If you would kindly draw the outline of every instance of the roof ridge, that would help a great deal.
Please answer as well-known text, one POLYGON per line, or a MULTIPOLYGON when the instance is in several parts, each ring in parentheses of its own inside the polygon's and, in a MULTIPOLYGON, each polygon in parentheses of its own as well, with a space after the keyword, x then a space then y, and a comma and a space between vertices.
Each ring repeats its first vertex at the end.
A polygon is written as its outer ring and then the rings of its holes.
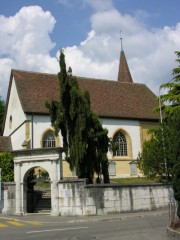
POLYGON ((43 75, 51 75, 55 76, 58 74, 56 73, 48 73, 42 72, 44 73, 40 72, 32 71, 28 70, 14 69, 12 69, 12 72, 16 72, 29 73, 43 75))
MULTIPOLYGON (((130 82, 124 82, 111 79, 94 78, 90 77, 78 76, 74 75, 74 77, 76 77, 78 79, 86 80, 99 81, 110 82, 118 84, 133 84, 130 82)), ((33 74, 44 75, 57 76, 57 74, 53 73, 45 73, 32 71, 17 69, 12 69, 12 72, 16 72, 29 73, 33 74)), ((141 85, 145 85, 146 87, 146 84, 142 83, 133 83, 136 84, 141 85)))

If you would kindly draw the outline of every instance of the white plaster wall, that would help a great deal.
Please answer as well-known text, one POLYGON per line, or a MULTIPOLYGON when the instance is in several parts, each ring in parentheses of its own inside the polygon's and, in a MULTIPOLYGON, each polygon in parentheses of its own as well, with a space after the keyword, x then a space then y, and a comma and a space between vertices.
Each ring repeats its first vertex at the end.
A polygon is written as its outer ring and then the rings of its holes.
MULTIPOLYGON (((132 147, 132 155, 133 159, 136 159, 138 155, 139 154, 137 153, 141 151, 140 132, 140 128, 139 121, 137 120, 128 120, 112 119, 108 119, 102 118, 101 121, 103 125, 104 128, 108 129, 108 137, 111 138, 113 137, 117 130, 122 129, 128 133, 131 139, 132 147)), ((108 155, 108 159, 112 158, 112 153, 109 152, 108 155)))
MULTIPOLYGON (((46 130, 50 129, 54 130, 52 126, 51 125, 50 116, 42 115, 34 115, 33 118, 33 147, 35 148, 39 148, 43 147, 41 145, 42 135, 46 130)), ((32 117, 32 116, 29 115, 28 118, 28 120, 32 121, 32 117)), ((30 134, 32 134, 32 122, 31 123, 31 129, 30 134)), ((61 136, 59 133, 60 138, 60 142, 62 142, 61 140, 61 136)))
POLYGON ((7 114, 5 123, 4 134, 2 135, 7 136, 8 136, 20 126, 26 119, 26 117, 23 111, 19 98, 17 91, 17 90, 14 79, 12 81, 12 85, 10 95, 9 102, 7 110, 7 114), (9 120, 11 115, 12 117, 12 126, 10 129, 9 124, 9 120))
MULTIPOLYGON (((128 133, 131 139, 132 145, 132 154, 133 159, 136 159, 138 155, 138 152, 141 151, 140 134, 140 128, 139 121, 135 120, 126 120, 112 119, 108 119, 102 118, 101 121, 103 125, 103 127, 108 129, 108 137, 112 138, 116 131, 120 129, 122 129, 128 133)), ((34 148, 41 148, 41 142, 42 134, 48 129, 52 129, 53 131, 53 128, 50 121, 50 116, 42 115, 34 115, 33 118, 33 133, 34 137, 33 142, 34 148)), ((60 133, 59 134, 60 142, 60 146, 62 146, 62 137, 60 133)), ((109 152, 108 154, 108 158, 111 159, 113 154, 109 152)), ((33 117, 29 115, 27 118, 31 121, 33 117)), ((32 133, 32 131, 29 132, 32 133)), ((32 128, 32 123, 31 126, 32 128)))
POLYGON ((25 124, 24 122, 22 126, 21 124, 21 127, 11 135, 11 139, 12 147, 13 150, 18 150, 23 148, 22 145, 25 139, 25 124))

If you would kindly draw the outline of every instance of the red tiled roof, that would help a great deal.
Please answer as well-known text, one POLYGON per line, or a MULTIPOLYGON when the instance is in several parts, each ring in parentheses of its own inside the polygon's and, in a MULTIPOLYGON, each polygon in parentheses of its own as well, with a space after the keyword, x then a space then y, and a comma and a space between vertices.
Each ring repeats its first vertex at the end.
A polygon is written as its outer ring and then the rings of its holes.
MULTIPOLYGON (((138 119, 157 120, 159 117, 152 112, 154 107, 156 103, 156 96, 148 89, 146 85, 133 83, 92 79, 88 78, 77 77, 79 85, 82 90, 88 90, 90 94, 91 106, 92 110, 96 113, 101 117, 123 118, 138 119)), ((57 75, 40 73, 31 72, 16 70, 12 70, 12 76, 14 77, 17 88, 18 93, 23 109, 25 113, 48 114, 48 111, 45 106, 45 100, 51 101, 52 99, 57 100, 59 99, 59 87, 57 75)))
POLYGON ((0 136, 0 152, 5 152, 12 151, 11 138, 10 137, 0 136))

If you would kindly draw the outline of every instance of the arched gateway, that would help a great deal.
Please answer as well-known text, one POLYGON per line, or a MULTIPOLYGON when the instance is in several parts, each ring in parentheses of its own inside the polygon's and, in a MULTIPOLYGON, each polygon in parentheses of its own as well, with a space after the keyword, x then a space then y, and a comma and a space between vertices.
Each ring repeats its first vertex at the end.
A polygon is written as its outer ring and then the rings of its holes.
POLYGON ((58 181, 63 178, 62 163, 62 152, 63 152, 62 148, 52 148, 45 149, 41 149, 21 150, 13 151, 14 161, 14 172, 15 176, 14 177, 16 185, 16 207, 15 214, 22 214, 27 213, 27 180, 26 182, 27 176, 27 172, 31 169, 38 166, 47 170, 51 181, 51 215, 59 215, 58 196, 58 189, 57 185, 58 181))

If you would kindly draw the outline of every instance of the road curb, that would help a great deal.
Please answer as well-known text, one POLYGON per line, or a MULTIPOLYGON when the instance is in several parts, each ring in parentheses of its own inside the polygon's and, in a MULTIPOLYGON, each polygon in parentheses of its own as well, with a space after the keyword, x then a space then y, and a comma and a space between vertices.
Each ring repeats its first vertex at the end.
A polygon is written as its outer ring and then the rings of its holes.
MULTIPOLYGON (((156 211, 140 212, 116 214, 109 215, 105 215, 95 216, 97 215, 91 216, 82 216, 80 217, 74 216, 65 217, 61 216, 55 217, 58 222, 78 223, 85 222, 89 222, 108 221, 121 221, 133 218, 143 218, 147 216, 155 216, 167 214, 169 212, 166 210, 164 211, 156 211)), ((6 216, 0 215, 0 219, 15 221, 28 221, 29 219, 29 217, 34 217, 36 216, 36 220, 42 222, 46 222, 46 218, 47 219, 45 215, 44 214, 42 219, 42 215, 35 215, 31 214, 32 215, 23 215, 16 217, 18 216, 6 216)), ((51 218, 50 214, 49 216, 48 214, 48 219, 51 218)), ((52 219, 54 219, 54 216, 52 216, 52 219)))
POLYGON ((158 216, 163 215, 168 213, 166 212, 160 212, 156 211, 158 212, 146 212, 137 214, 137 213, 134 214, 130 213, 132 214, 128 214, 125 216, 117 216, 113 215, 113 216, 108 215, 107 217, 107 215, 103 215, 103 217, 98 217, 98 216, 94 218, 91 218, 87 219, 89 218, 79 219, 74 219, 67 222, 71 223, 86 222, 90 222, 107 221, 121 221, 133 218, 144 218, 146 216, 158 216))

